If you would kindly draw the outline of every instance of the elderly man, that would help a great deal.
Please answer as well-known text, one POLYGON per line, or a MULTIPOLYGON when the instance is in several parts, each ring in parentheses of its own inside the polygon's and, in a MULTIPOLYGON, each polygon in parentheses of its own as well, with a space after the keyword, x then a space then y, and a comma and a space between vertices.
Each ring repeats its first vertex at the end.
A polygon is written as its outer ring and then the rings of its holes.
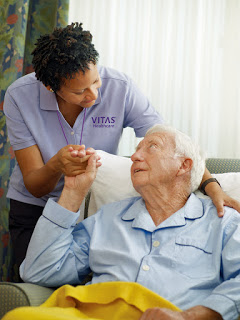
POLYGON ((43 213, 38 222, 32 237, 25 260, 21 266, 20 273, 24 281, 54 287, 66 284, 79 284, 89 272, 93 272, 91 283, 118 281, 137 282, 170 301, 184 311, 180 312, 159 308, 151 308, 144 312, 140 319, 237 319, 240 308, 240 253, 240 215, 231 208, 226 208, 224 218, 218 218, 216 209, 210 200, 197 198, 192 192, 199 186, 204 170, 204 160, 201 156, 198 147, 184 134, 169 127, 158 125, 148 131, 145 137, 139 144, 136 151, 131 158, 133 162, 131 170, 132 184, 141 196, 106 205, 96 214, 76 225, 79 214, 79 208, 96 175, 97 167, 97 155, 91 155, 86 172, 76 177, 66 177, 64 189, 57 203, 50 199, 47 204, 43 213))

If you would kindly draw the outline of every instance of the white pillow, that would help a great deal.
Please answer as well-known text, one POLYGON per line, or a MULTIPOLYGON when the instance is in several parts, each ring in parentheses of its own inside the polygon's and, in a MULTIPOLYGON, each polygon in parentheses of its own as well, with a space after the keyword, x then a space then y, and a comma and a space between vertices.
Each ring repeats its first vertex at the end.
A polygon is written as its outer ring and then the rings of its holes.
POLYGON ((131 180, 130 170, 132 162, 130 158, 114 155, 108 153, 101 150, 97 150, 97 154, 101 156, 102 165, 99 169, 95 180, 92 185, 91 190, 91 194, 88 211, 88 216, 92 215, 98 210, 105 204, 112 202, 121 200, 127 198, 134 197, 139 195, 133 187, 131 180))
MULTIPOLYGON (((240 201, 240 172, 230 172, 228 173, 216 174, 212 174, 212 176, 216 178, 219 182, 224 192, 231 197, 239 201, 240 201)), ((207 196, 203 195, 203 193, 198 190, 195 193, 198 197, 203 198, 210 198, 207 196)))
MULTIPOLYGON (((97 149, 97 152, 101 157, 102 166, 98 170, 97 176, 91 188, 91 194, 88 212, 89 216, 95 213, 105 204, 140 195, 133 187, 131 180, 130 170, 132 162, 130 158, 113 155, 97 149)), ((213 174, 221 184, 223 190, 230 196, 240 201, 240 172, 234 173, 213 174)), ((202 198, 208 198, 199 191, 196 191, 196 195, 202 198)))

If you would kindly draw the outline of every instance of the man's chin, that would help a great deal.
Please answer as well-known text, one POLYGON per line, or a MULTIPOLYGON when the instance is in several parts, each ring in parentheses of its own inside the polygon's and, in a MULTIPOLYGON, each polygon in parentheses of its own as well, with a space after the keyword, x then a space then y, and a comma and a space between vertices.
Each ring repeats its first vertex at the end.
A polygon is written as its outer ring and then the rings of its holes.
POLYGON ((134 188, 137 192, 141 194, 141 190, 144 186, 144 185, 143 181, 142 183, 137 181, 134 181, 132 178, 132 183, 134 188))

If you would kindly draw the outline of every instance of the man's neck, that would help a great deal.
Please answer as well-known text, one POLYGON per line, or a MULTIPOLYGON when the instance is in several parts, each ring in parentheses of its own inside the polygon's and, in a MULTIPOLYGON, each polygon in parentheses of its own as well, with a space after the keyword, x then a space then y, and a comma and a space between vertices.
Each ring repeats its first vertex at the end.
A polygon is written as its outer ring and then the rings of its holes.
POLYGON ((167 190, 163 187, 160 189, 153 188, 149 187, 148 190, 141 190, 141 194, 145 202, 146 207, 148 211, 151 216, 154 223, 157 226, 172 215, 183 207, 187 201, 189 194, 185 190, 185 192, 181 189, 172 187, 171 190, 167 190))

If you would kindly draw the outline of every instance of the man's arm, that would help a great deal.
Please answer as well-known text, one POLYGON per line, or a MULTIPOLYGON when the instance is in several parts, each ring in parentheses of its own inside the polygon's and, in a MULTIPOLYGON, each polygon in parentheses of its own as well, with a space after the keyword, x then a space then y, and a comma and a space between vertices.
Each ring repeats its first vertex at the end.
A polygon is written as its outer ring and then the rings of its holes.
POLYGON ((70 211, 74 211, 75 212, 79 210, 81 204, 88 192, 96 176, 97 171, 97 167, 99 167, 99 162, 96 161, 100 158, 95 153, 89 158, 87 167, 85 172, 77 176, 71 177, 65 177, 64 187, 58 202, 60 205, 70 211))
MULTIPOLYGON (((89 272, 88 250, 90 241, 90 235, 82 223, 75 225, 79 215, 79 208, 92 183, 95 178, 97 170, 97 155, 92 155, 89 159, 85 173, 75 177, 65 177, 65 185, 58 204, 50 198, 35 228, 28 248, 26 257, 20 268, 20 275, 24 281, 46 286, 59 286, 68 283, 70 284, 79 283, 89 272)), ((93 217, 90 222, 94 223, 93 217)))

